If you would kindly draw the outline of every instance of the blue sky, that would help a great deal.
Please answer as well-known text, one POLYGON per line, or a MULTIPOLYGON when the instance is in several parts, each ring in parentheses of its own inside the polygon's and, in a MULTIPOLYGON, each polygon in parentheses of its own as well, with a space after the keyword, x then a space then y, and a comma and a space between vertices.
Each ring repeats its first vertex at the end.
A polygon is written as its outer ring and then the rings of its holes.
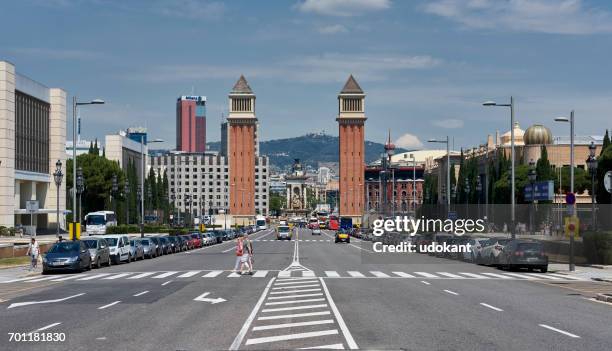
POLYGON ((486 141, 486 135, 509 130, 509 113, 505 109, 481 107, 481 101, 493 99, 503 103, 513 94, 517 103, 517 119, 523 128, 538 122, 549 126, 555 135, 568 135, 568 126, 551 121, 575 108, 578 135, 602 135, 605 128, 612 128, 612 59, 612 3, 602 0, 290 0, 252 1, 176 0, 125 1, 103 0, 25 0, 2 2, 0 14, 0 57, 16 64, 19 72, 53 87, 61 87, 83 99, 103 97, 108 104, 83 110, 83 137, 94 138, 131 126, 147 126, 152 137, 165 138, 167 147, 175 147, 175 103, 177 96, 194 93, 208 96, 208 140, 219 140, 219 122, 227 107, 227 95, 240 74, 244 74, 257 95, 257 108, 262 140, 301 135, 322 130, 336 136, 337 94, 351 72, 366 92, 366 139, 383 142, 389 129, 400 147, 428 147, 426 139, 452 135, 456 146, 475 146, 486 141))

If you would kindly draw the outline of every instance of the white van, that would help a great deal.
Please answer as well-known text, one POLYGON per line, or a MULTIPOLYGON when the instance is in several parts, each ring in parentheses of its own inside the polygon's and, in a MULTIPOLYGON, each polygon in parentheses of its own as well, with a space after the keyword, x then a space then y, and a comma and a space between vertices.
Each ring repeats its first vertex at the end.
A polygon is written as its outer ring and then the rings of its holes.
POLYGON ((107 227, 117 225, 117 221, 115 213, 112 211, 99 211, 88 213, 85 217, 86 233, 89 235, 106 234, 107 227))
POLYGON ((110 256, 114 264, 118 264, 122 261, 132 262, 132 259, 130 249, 129 237, 126 235, 107 235, 103 237, 107 242, 109 246, 110 252, 110 256))
POLYGON ((256 217, 256 230, 266 230, 267 228, 267 224, 266 219, 264 216, 258 215, 256 217))

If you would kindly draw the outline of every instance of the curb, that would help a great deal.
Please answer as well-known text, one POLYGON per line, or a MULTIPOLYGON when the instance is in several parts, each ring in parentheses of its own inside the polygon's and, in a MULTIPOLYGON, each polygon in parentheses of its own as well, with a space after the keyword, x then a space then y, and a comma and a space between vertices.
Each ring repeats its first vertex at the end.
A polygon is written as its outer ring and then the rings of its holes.
POLYGON ((597 295, 596 299, 600 301, 605 302, 612 303, 612 294, 597 294, 597 295))
POLYGON ((24 265, 12 265, 4 266, 0 267, 0 270, 5 269, 18 268, 23 267, 27 267, 30 265, 26 264, 22 264, 24 265))
POLYGON ((591 278, 592 280, 602 282, 612 283, 612 279, 606 278, 591 278))

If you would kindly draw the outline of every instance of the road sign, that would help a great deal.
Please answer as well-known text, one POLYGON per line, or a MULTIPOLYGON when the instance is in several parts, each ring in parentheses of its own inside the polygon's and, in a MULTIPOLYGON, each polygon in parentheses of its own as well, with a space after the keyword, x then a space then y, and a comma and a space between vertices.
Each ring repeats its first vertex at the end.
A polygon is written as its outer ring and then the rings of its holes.
POLYGON ((604 177, 604 184, 606 191, 612 194, 612 171, 607 171, 604 177))
POLYGON ((39 202, 36 200, 29 200, 27 201, 26 202, 26 208, 27 212, 34 213, 38 211, 39 209, 39 202))
POLYGON ((565 233, 567 237, 570 237, 572 234, 576 240, 579 236, 579 218, 575 216, 570 216, 572 217, 565 217, 564 222, 565 220, 565 233))
MULTIPOLYGON (((554 181, 550 180, 550 181, 535 182, 534 185, 533 195, 534 195, 536 201, 549 201, 553 200, 554 194, 554 181)), ((532 187, 530 183, 524 187, 524 197, 525 201, 530 202, 532 201, 532 187)))
POLYGON ((575 204, 576 198, 574 193, 567 193, 566 196, 566 204, 571 205, 575 204))

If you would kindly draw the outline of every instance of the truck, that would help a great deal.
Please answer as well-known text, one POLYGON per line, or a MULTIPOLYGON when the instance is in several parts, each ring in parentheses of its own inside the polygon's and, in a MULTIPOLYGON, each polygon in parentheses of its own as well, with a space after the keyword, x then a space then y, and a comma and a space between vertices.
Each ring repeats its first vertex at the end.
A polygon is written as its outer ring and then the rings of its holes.
POLYGON ((352 218, 348 217, 340 217, 340 222, 339 226, 340 226, 339 230, 345 232, 350 232, 350 231, 352 228, 352 218))

